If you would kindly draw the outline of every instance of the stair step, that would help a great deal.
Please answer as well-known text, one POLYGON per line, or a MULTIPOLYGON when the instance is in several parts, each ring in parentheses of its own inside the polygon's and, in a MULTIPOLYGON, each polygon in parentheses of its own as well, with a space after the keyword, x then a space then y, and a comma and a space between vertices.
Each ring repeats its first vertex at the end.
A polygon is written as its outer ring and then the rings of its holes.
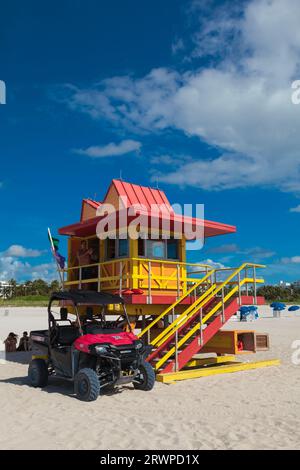
MULTIPOLYGON (((152 361, 150 362, 155 364, 160 361, 161 358, 156 358, 152 360, 152 361)), ((170 358, 166 360, 164 364, 167 364, 173 361, 174 360, 170 358)))

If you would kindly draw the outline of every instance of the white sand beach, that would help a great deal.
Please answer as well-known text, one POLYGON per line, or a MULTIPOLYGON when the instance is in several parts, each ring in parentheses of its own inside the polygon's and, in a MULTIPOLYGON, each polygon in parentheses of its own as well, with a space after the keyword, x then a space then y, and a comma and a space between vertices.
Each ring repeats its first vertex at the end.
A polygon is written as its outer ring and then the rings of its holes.
MULTIPOLYGON (((268 352, 244 356, 243 360, 253 361, 268 358, 281 358, 282 364, 278 366, 190 380, 168 385, 157 383, 151 392, 135 391, 132 386, 123 387, 114 395, 105 394, 96 401, 89 403, 81 402, 74 397, 72 385, 57 379, 50 379, 50 383, 44 390, 31 388, 27 381, 27 365, 24 353, 12 354, 8 361, 0 366, 0 449, 296 449, 300 447, 300 365, 292 364, 292 343, 300 338, 300 314, 287 312, 279 319, 273 319, 270 307, 260 307, 261 318, 252 323, 238 323, 233 320, 225 328, 252 329, 270 334, 271 348, 268 352)), ((21 335, 23 331, 47 327, 46 308, 0 308, 0 334, 1 344, 10 330, 21 335)))

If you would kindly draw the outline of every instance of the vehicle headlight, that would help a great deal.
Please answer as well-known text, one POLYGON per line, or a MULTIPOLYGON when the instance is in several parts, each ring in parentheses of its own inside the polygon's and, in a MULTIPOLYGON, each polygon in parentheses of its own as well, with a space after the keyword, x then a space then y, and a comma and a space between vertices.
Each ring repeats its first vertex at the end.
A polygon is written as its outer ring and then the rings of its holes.
POLYGON ((136 345, 136 349, 140 350, 143 346, 143 343, 142 342, 138 342, 136 345))
POLYGON ((95 349, 96 353, 101 354, 107 353, 108 352, 108 348, 105 346, 97 345, 96 347, 95 345, 95 349))

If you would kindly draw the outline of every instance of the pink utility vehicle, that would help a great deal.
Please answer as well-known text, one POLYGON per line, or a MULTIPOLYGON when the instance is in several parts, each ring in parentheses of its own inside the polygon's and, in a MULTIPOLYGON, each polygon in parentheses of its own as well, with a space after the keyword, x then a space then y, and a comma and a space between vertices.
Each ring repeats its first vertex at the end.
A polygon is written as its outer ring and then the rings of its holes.
POLYGON ((74 382, 75 393, 80 400, 89 401, 96 400, 101 390, 132 382, 135 388, 147 391, 153 388, 155 381, 155 374, 151 365, 145 359, 149 353, 149 349, 132 332, 123 299, 118 296, 101 292, 72 290, 53 293, 50 299, 48 307, 48 330, 31 331, 30 336, 33 352, 32 360, 29 366, 28 374, 31 385, 35 387, 43 387, 47 385, 49 376, 61 377, 74 382), (60 307, 60 317, 56 319, 52 308, 53 301, 73 306, 72 310, 76 315, 76 319, 72 323, 67 307, 60 307), (110 304, 119 304, 122 312, 117 320, 108 320, 107 309, 110 304), (85 315, 79 314, 78 306, 84 306, 85 315))

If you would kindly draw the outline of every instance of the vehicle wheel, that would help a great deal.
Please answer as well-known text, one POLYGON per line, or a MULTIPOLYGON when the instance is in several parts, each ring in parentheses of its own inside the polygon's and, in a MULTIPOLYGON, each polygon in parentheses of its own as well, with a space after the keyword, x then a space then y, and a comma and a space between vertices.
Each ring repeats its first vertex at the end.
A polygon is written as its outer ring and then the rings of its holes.
POLYGON ((45 387, 48 383, 48 368, 46 362, 42 359, 33 359, 30 364, 28 370, 28 376, 30 383, 33 387, 45 387))
POLYGON ((77 398, 83 401, 93 401, 97 399, 99 395, 100 391, 100 384, 99 379, 96 373, 93 369, 88 368, 84 368, 79 371, 75 377, 74 385, 75 391, 77 398))
POLYGON ((154 387, 155 379, 155 373, 150 363, 143 361, 139 367, 140 373, 136 378, 133 384, 135 388, 141 390, 146 391, 150 391, 154 387))

